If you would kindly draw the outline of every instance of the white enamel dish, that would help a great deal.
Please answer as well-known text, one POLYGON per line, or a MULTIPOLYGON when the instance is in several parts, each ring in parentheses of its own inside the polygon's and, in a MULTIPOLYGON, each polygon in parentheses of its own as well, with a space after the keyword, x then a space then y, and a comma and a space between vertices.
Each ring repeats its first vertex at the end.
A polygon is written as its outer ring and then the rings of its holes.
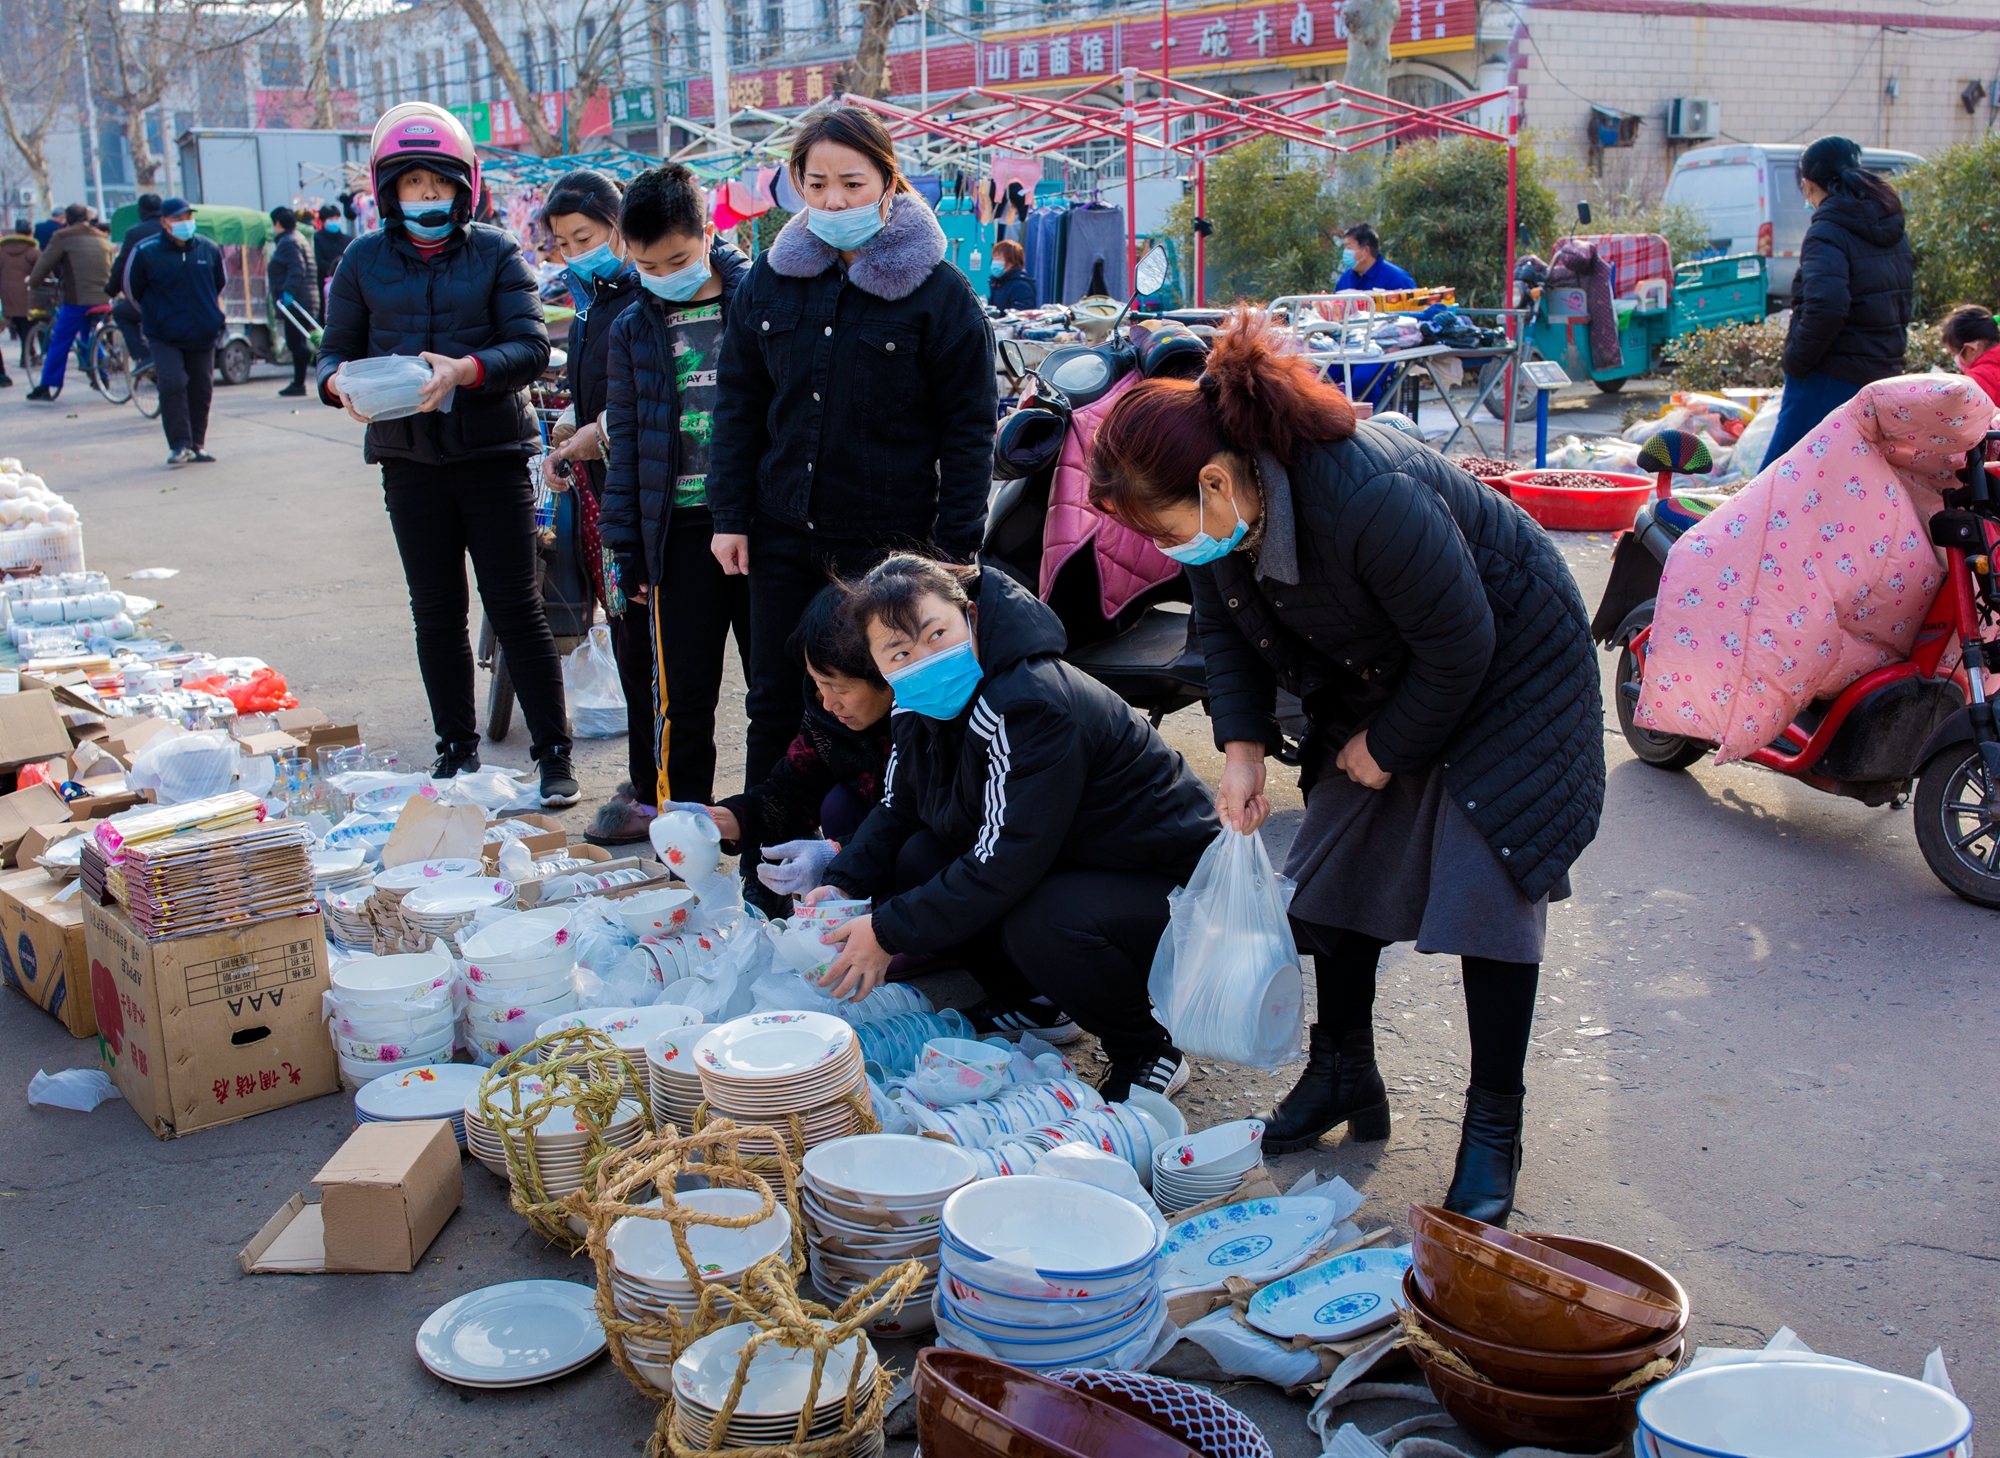
POLYGON ((1970 1434, 1973 1419, 1968 1407, 1955 1396, 1917 1380, 1844 1362, 1801 1360, 1731 1362, 1682 1373, 1651 1388, 1638 1404, 1640 1430, 1636 1450, 1642 1458, 1930 1458, 1950 1452, 1970 1434))
POLYGON ((594 1308, 594 1287, 566 1281, 532 1280, 489 1286, 466 1294, 431 1312, 416 1336, 418 1358, 434 1375, 461 1385, 489 1387, 518 1386, 545 1381, 583 1366, 605 1350, 606 1341, 594 1308))
POLYGON ((1400 1310, 1402 1277, 1412 1262, 1408 1251, 1366 1249, 1323 1262, 1266 1285, 1251 1301, 1245 1317, 1251 1326, 1284 1340, 1305 1335, 1321 1341, 1343 1340, 1389 1323, 1400 1310))

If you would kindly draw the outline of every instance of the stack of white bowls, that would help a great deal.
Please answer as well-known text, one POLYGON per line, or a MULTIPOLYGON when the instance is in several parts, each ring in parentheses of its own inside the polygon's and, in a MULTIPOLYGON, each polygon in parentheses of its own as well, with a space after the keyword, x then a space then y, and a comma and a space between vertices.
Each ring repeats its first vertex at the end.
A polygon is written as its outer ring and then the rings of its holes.
MULTIPOLYGON (((644 1053, 648 1043, 662 1034, 701 1023, 702 1014, 695 1009, 675 1004, 657 1004, 645 1007, 600 1008, 559 1015, 537 1026, 534 1036, 538 1039, 567 1028, 588 1028, 601 1033, 626 1054, 631 1068, 618 1070, 624 1075, 627 1096, 636 1097, 640 1091, 633 1078, 646 1076, 644 1053)), ((610 1060, 592 1060, 592 1068, 598 1068, 610 1060)), ((609 1078, 612 1069, 603 1066, 601 1076, 609 1078)))
MULTIPOLYGON (((532 1131, 537 1171, 541 1177, 547 1199, 558 1199, 581 1187, 583 1164, 589 1155, 590 1127, 572 1106, 555 1106, 545 1111, 532 1131)), ((511 1178, 507 1160, 507 1145, 500 1131, 485 1121, 480 1112, 479 1090, 475 1088, 466 1098, 463 1109, 467 1148, 489 1169, 504 1178, 511 1178)), ((640 1104, 628 1098, 620 1101, 615 1118, 604 1132, 604 1142, 615 1147, 629 1147, 647 1134, 640 1104)), ((538 1077, 522 1077, 514 1085, 496 1090, 496 1107, 513 1113, 530 1107, 549 1090, 538 1077)), ((518 1140, 520 1133, 507 1137, 518 1140)))
POLYGON ((574 978, 577 948, 569 929, 573 909, 556 907, 513 915, 466 937, 460 948, 465 958, 463 969, 466 1044, 478 1062, 489 1063, 532 1042, 536 1029, 551 1018, 576 1010, 577 994, 574 978))
MULTIPOLYGON (((781 1200, 766 1219, 741 1229, 690 1223, 685 1230, 697 1271, 690 1276, 675 1246, 670 1222, 626 1215, 614 1223, 607 1234, 613 1305, 623 1319, 666 1325, 666 1310, 678 1311, 684 1324, 695 1316, 703 1282, 737 1286, 752 1263, 772 1254, 789 1255, 792 1232, 791 1218, 781 1200)), ((720 1186, 676 1194, 677 1207, 709 1216, 736 1217, 753 1214, 762 1207, 761 1193, 720 1186)), ((627 1355, 641 1374, 663 1390, 668 1390, 674 1354, 665 1346, 635 1336, 625 1338, 627 1355)), ((656 1208, 662 1204, 657 1198, 646 1203, 656 1208)))
POLYGON ((331 992, 325 1000, 331 1035, 347 1087, 357 1088, 385 1074, 450 1060, 457 1040, 450 997, 431 997, 439 988, 449 988, 456 974, 449 958, 427 954, 378 957, 364 953, 343 963, 331 973, 331 992))
MULTIPOLYGON (((396 910, 396 917, 405 929, 404 942, 427 948, 436 940, 448 941, 480 911, 512 902, 518 891, 512 882, 501 878, 463 877, 444 879, 423 884, 405 894, 396 910)), ((378 879, 377 896, 382 895, 378 879)))
POLYGON ((930 1274, 899 1310, 885 1311, 870 1329, 879 1336, 906 1336, 933 1327, 931 1305, 937 1279, 942 1208, 952 1194, 978 1177, 975 1163, 969 1152, 936 1140, 907 1135, 879 1134, 848 1137, 812 1149, 802 1163, 800 1200, 807 1231, 811 1277, 829 1306, 837 1307, 875 1277, 909 1260, 922 1260, 930 1274))
POLYGON ((384 1075, 363 1086, 354 1097, 357 1123, 449 1120, 459 1144, 465 1145, 464 1108, 467 1098, 475 1094, 484 1072, 470 1064, 434 1063, 384 1075))
MULTIPOLYGON (((762 1125, 779 1131, 794 1161, 815 1147, 858 1132, 859 1116, 847 1097, 859 1093, 865 1102, 867 1085, 859 1044, 852 1027, 840 1018, 815 1012, 778 1011, 748 1015, 719 1025, 701 1039, 694 1056, 710 1111, 742 1125, 762 1125), (803 1134, 802 1146, 791 1134, 788 1115, 799 1113, 803 1134)), ((737 1143, 742 1157, 775 1157, 778 1148, 767 1138, 749 1137, 737 1143)), ((774 1168, 763 1173, 775 1187, 783 1184, 783 1176, 774 1168)))
POLYGON ((657 1035, 646 1044, 645 1052, 653 1109, 657 1125, 663 1129, 671 1124, 682 1136, 692 1132, 695 1114, 704 1097, 700 1077, 695 1071, 695 1050, 701 1039, 718 1025, 696 1023, 657 1035))
POLYGON ((1151 1191, 1158 1207, 1169 1216, 1233 1192, 1249 1172, 1263 1162, 1261 1141, 1265 1127, 1262 1120, 1245 1118, 1166 1142, 1154 1152, 1151 1191))
MULTIPOLYGON (((768 1338, 752 1356, 739 1400, 728 1421, 722 1447, 781 1447, 794 1441, 799 1415, 811 1394, 814 1354, 810 1347, 788 1348, 768 1338)), ((741 1349, 760 1328, 741 1322, 712 1333, 691 1344, 672 1367, 676 1435, 685 1447, 705 1450, 709 1446, 711 1425, 726 1403, 739 1366, 741 1349)), ((846 1397, 852 1383, 859 1407, 870 1392, 877 1365, 876 1355, 866 1336, 857 1333, 831 1350, 824 1363, 807 1433, 808 1441, 838 1433, 844 1424, 846 1397)), ((839 1458, 875 1458, 884 1451, 880 1427, 846 1444, 839 1458)))
POLYGON ((1025 1176, 978 1181, 955 1192, 942 1207, 942 1275, 936 1309, 939 1338, 944 1345, 985 1353, 1026 1369, 1126 1367, 1144 1353, 1163 1316, 1158 1257, 1163 1238, 1148 1214, 1112 1192, 1074 1180, 1025 1176))

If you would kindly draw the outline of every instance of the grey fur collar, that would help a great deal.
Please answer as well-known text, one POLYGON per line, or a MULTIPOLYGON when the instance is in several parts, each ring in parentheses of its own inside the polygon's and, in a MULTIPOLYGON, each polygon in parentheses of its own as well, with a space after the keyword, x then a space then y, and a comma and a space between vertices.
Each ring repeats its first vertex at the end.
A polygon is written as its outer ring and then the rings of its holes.
MULTIPOLYGON (((888 301, 900 300, 910 295, 928 278, 945 255, 946 237, 928 205, 917 194, 898 195, 888 224, 857 252, 848 274, 852 282, 865 291, 888 301)), ((771 265, 778 273, 797 278, 815 278, 838 260, 838 253, 808 230, 804 212, 789 218, 769 252, 771 265)))
POLYGON ((1255 576, 1275 580, 1290 586, 1299 585, 1295 520, 1288 471, 1271 453, 1259 451, 1258 467, 1263 493, 1264 532, 1255 576))

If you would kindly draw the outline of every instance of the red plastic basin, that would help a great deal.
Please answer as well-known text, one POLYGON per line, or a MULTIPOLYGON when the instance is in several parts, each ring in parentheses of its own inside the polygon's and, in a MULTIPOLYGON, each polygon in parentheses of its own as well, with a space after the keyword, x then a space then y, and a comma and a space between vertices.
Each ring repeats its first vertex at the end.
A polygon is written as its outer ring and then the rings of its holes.
POLYGON ((1630 528, 1640 507, 1655 495, 1655 482, 1649 477, 1583 471, 1523 470, 1504 477, 1512 500, 1546 529, 1581 531, 1623 530, 1630 528), (1587 488, 1544 484, 1545 478, 1555 476, 1587 476, 1604 484, 1587 488))

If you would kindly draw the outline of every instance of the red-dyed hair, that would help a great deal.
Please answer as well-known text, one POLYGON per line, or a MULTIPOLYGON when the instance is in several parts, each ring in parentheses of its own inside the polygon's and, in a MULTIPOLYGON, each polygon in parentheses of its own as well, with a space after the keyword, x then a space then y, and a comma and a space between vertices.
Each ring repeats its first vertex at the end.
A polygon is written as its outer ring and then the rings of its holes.
POLYGON ((1156 378, 1139 383, 1111 408, 1096 434, 1088 463, 1090 503, 1138 532, 1152 536, 1162 510, 1199 500, 1198 474, 1217 454, 1267 451, 1289 467, 1308 443, 1347 439, 1357 424, 1350 402, 1256 310, 1240 307, 1216 337, 1200 380, 1156 378))

